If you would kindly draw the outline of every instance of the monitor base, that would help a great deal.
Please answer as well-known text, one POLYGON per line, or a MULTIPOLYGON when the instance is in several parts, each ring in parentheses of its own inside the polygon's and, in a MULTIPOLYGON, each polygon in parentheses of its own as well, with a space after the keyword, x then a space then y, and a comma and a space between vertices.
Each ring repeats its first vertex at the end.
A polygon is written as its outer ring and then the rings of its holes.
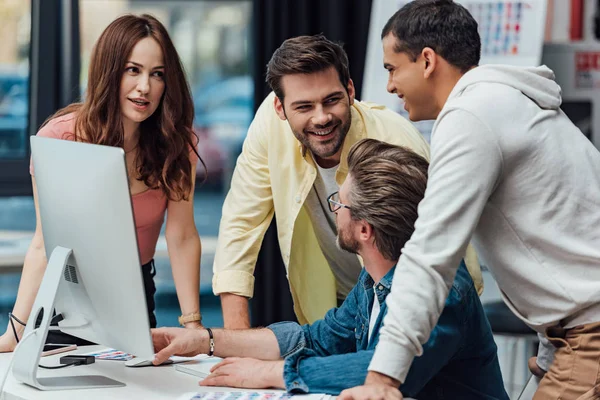
POLYGON ((85 389, 99 388, 118 387, 122 387, 127 386, 123 383, 104 376, 96 375, 85 375, 83 376, 69 376, 55 377, 37 378, 37 383, 36 388, 42 390, 62 390, 85 389))

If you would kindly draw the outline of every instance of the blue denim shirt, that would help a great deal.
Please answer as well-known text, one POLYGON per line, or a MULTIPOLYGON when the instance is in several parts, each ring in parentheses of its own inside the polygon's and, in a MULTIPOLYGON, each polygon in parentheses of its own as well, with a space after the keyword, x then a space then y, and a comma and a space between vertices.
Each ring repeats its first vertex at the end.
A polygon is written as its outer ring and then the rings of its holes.
MULTIPOLYGON (((323 319, 312 324, 302 326, 293 322, 276 323, 269 326, 276 336, 284 363, 284 381, 289 392, 338 394, 344 389, 363 384, 377 343, 382 322, 387 310, 385 299, 390 292, 395 266, 381 280, 374 289, 375 282, 363 268, 358 282, 340 307, 329 310, 323 319), (370 314, 375 294, 382 305, 369 341, 368 335, 370 314)), ((405 381, 400 388, 404 396, 422 399, 509 399, 504 387, 497 356, 497 350, 488 321, 485 315, 472 280, 462 261, 441 315, 428 341, 423 347, 423 355, 415 358, 405 381)))

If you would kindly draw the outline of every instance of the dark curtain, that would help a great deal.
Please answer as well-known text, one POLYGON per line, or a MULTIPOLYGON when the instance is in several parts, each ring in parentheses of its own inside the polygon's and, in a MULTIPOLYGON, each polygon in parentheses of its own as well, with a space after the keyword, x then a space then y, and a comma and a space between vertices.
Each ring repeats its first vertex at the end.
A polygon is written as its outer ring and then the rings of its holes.
MULTIPOLYGON (((358 100, 360 97, 368 37, 368 32, 372 0, 253 0, 253 71, 255 87, 255 111, 270 92, 265 82, 266 65, 274 52, 284 40, 294 36, 323 33, 329 39, 342 42, 348 55, 350 66, 350 73, 355 85, 358 100)), ((264 326, 274 322, 296 320, 293 310, 293 305, 278 242, 275 220, 266 233, 258 258, 255 274, 255 287, 254 296, 251 302, 251 318, 253 326, 264 326)))

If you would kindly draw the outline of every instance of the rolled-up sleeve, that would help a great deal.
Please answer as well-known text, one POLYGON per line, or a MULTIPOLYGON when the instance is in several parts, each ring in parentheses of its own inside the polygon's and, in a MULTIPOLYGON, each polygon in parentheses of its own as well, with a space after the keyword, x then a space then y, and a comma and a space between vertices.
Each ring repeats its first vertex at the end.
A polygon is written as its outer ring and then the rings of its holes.
POLYGON ((357 352, 320 357, 311 349, 304 348, 287 357, 284 364, 284 380, 287 392, 300 393, 323 393, 336 395, 345 389, 362 384, 366 378, 368 366, 373 354, 374 350, 366 350, 357 352))
POLYGON ((265 100, 259 109, 250 127, 232 177, 231 187, 224 202, 213 269, 213 294, 230 293, 251 298, 254 290, 254 269, 264 235, 269 226, 274 214, 268 159, 268 145, 266 141, 267 132, 265 120, 269 115, 265 107, 274 107, 265 100))
POLYGON ((278 343, 280 351, 280 356, 284 358, 306 347, 305 331, 300 325, 294 322, 279 322, 281 323, 270 324, 267 328, 271 330, 274 334, 278 343))
POLYGON ((360 384, 364 381, 373 351, 361 351, 357 352, 355 330, 358 305, 356 291, 360 289, 355 286, 341 306, 328 311, 324 318, 310 325, 301 326, 296 323, 288 322, 272 324, 268 328, 274 332, 278 342, 281 356, 285 358, 284 367, 284 378, 286 389, 290 392, 302 393, 315 392, 333 394, 337 394, 345 388, 360 384))
POLYGON ((317 356, 326 356, 334 354, 342 354, 356 351, 356 344, 355 333, 357 309, 358 305, 356 291, 360 289, 355 286, 340 307, 331 309, 327 312, 324 318, 311 324, 300 325, 294 322, 285 322, 272 324, 267 327, 274 333, 279 345, 281 357, 284 358, 304 348, 311 349, 317 356))

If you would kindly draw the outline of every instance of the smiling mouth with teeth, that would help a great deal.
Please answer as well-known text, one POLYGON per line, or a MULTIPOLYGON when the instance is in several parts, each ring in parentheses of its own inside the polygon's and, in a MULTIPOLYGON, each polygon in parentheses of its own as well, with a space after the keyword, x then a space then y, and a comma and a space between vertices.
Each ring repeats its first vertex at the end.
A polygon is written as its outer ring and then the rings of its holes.
POLYGON ((336 125, 324 130, 312 130, 308 132, 310 133, 317 136, 326 136, 330 134, 337 126, 338 125, 336 125))
POLYGON ((134 103, 134 104, 142 106, 149 104, 150 103, 146 101, 142 101, 130 99, 128 99, 134 103))

